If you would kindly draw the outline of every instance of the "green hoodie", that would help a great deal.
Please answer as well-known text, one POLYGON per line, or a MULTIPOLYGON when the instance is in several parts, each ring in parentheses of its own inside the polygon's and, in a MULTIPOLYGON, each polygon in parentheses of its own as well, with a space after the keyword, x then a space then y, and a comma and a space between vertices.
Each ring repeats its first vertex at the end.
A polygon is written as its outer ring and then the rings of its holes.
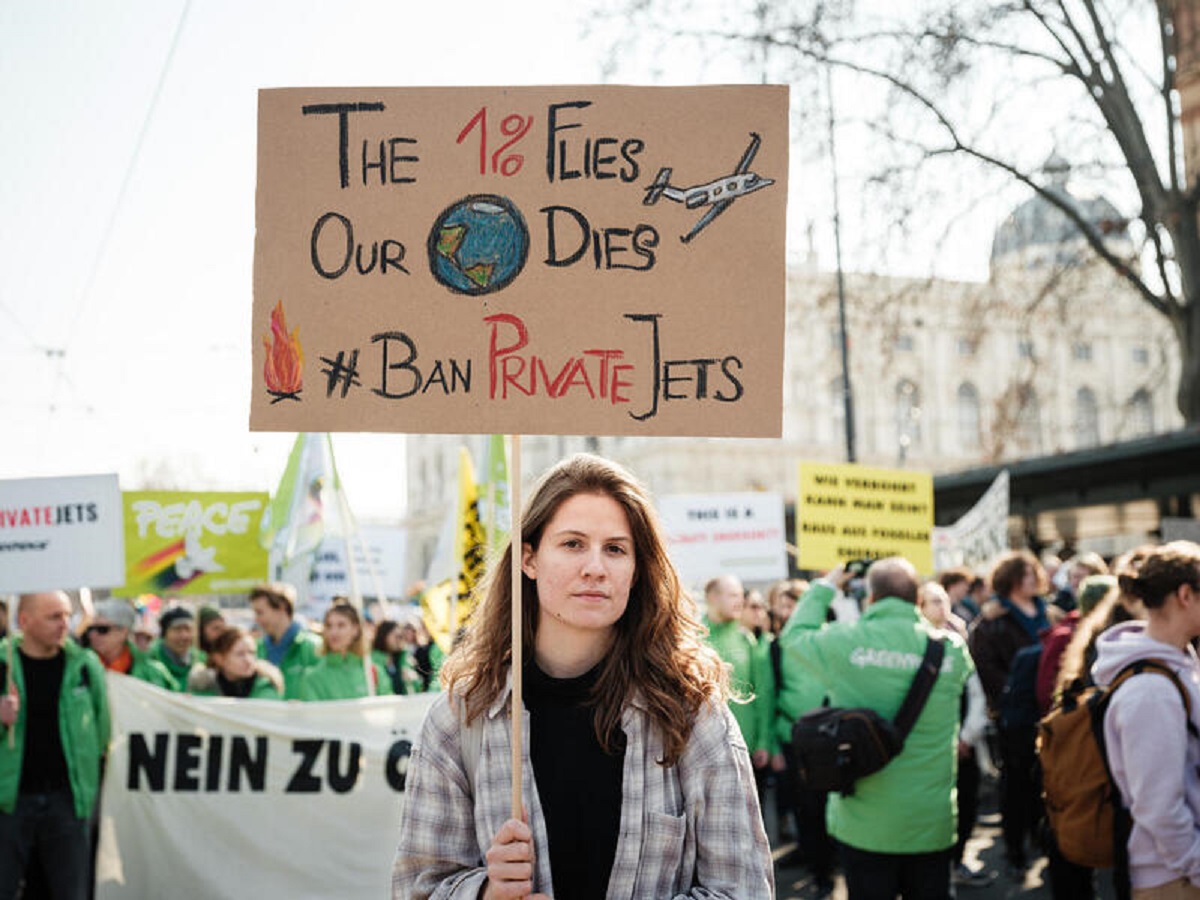
MULTIPOLYGON (((69 641, 62 649, 65 659, 59 706, 59 730, 77 817, 86 820, 93 812, 99 788, 101 758, 107 750, 110 734, 110 723, 104 670, 99 658, 92 652, 69 641)), ((0 812, 12 814, 16 806, 23 762, 26 721, 25 686, 20 652, 21 635, 13 639, 13 678, 21 703, 14 729, 14 740, 11 749, 7 729, 0 724, 0 812)), ((0 660, 7 661, 6 642, 0 642, 0 660)))
MULTIPOLYGON (((300 686, 305 672, 319 660, 318 649, 321 641, 310 631, 301 627, 288 647, 279 666, 284 679, 284 699, 300 699, 300 686)), ((260 659, 267 659, 267 650, 264 639, 259 638, 256 655, 260 659)))
POLYGON ((149 653, 140 649, 130 641, 127 645, 132 657, 132 664, 128 675, 156 686, 172 691, 180 691, 179 682, 163 663, 149 655, 149 653))
POLYGON ((205 663, 207 657, 202 651, 194 647, 190 649, 187 661, 183 662, 176 659, 166 646, 162 638, 157 638, 151 645, 147 652, 150 658, 162 664, 171 675, 175 683, 174 691, 185 692, 188 675, 193 665, 205 663))
MULTIPOLYGON (((368 696, 363 659, 355 654, 331 654, 319 657, 317 664, 305 671, 300 684, 298 698, 305 701, 316 701, 354 699, 368 696)), ((375 695, 389 695, 393 693, 387 672, 375 662, 369 662, 374 674, 375 695)))
POLYGON ((830 835, 860 850, 891 853, 921 853, 941 851, 954 844, 956 815, 955 788, 960 701, 966 680, 975 667, 960 637, 938 632, 920 616, 914 604, 892 596, 872 603, 857 623, 824 625, 835 589, 819 580, 808 589, 780 636, 782 650, 810 676, 821 681, 833 707, 868 707, 889 718, 894 717, 909 689, 931 633, 947 640, 941 673, 900 755, 879 772, 857 781, 853 795, 830 794, 827 816, 830 835))
POLYGON ((723 660, 731 666, 731 686, 736 696, 751 697, 748 702, 730 701, 730 708, 741 729, 743 737, 751 754, 759 750, 766 750, 773 755, 781 751, 772 729, 775 707, 775 687, 768 642, 758 642, 736 619, 717 624, 705 617, 704 623, 709 630, 708 642, 723 660))

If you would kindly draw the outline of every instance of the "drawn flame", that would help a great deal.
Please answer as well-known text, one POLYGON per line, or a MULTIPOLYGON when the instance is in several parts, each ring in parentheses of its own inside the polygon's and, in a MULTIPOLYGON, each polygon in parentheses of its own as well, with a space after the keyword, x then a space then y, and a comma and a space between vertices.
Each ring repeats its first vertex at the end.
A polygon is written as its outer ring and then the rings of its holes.
POLYGON ((270 320, 271 334, 270 339, 263 337, 266 356, 264 367, 264 377, 269 392, 280 394, 298 394, 302 388, 303 353, 298 337, 298 328, 288 334, 281 299, 272 310, 270 320))

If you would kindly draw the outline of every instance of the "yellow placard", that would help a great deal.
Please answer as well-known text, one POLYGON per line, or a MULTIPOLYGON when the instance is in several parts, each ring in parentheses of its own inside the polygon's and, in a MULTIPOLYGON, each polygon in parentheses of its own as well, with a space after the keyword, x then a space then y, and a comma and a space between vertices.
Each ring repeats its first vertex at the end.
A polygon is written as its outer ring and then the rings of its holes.
POLYGON ((799 468, 799 491, 796 509, 796 541, 799 567, 824 571, 850 559, 875 559, 893 556, 904 556, 923 574, 932 574, 933 564, 931 536, 934 519, 932 476, 927 472, 862 467, 858 465, 802 462, 799 468))

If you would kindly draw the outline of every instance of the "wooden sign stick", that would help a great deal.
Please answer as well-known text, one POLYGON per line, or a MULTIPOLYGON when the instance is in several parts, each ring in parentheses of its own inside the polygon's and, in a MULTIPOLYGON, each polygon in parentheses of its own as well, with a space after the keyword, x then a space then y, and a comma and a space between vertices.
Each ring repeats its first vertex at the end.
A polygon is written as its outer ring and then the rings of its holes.
POLYGON ((521 506, 521 480, 520 435, 513 434, 511 438, 509 474, 509 488, 511 552, 511 664, 512 785, 511 810, 512 818, 521 820, 523 812, 522 790, 523 698, 522 683, 523 655, 522 541, 520 512, 521 506))

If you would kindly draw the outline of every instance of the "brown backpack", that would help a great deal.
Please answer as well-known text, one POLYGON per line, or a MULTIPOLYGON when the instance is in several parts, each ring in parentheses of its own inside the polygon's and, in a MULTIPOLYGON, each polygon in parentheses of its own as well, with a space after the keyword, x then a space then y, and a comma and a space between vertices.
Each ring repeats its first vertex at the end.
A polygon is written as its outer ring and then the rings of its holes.
POLYGON ((1104 717, 1114 692, 1133 675, 1154 672, 1169 678, 1181 694, 1191 734, 1197 733, 1190 721, 1190 696, 1174 671, 1162 660, 1142 659, 1124 667, 1108 686, 1086 685, 1079 679, 1070 685, 1054 708, 1038 724, 1038 752, 1042 775, 1046 814, 1061 853, 1068 861, 1091 868, 1116 867, 1119 873, 1127 871, 1126 844, 1131 823, 1108 765, 1104 734, 1104 717))

